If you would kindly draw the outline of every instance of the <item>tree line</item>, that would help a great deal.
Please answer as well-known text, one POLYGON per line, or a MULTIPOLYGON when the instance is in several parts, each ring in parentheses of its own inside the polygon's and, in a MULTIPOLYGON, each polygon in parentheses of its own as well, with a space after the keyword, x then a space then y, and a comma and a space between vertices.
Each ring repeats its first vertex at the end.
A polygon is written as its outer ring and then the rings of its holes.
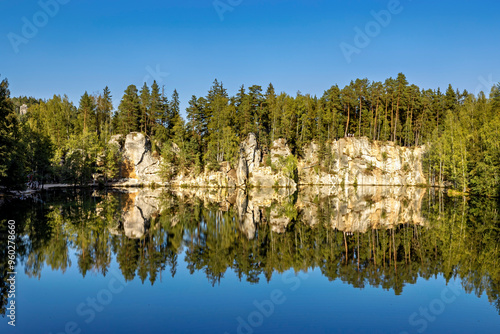
POLYGON ((107 143, 112 135, 136 131, 144 133, 151 141, 153 150, 161 154, 171 171, 170 178, 183 169, 198 173, 207 169, 216 170, 222 161, 228 161, 234 165, 238 156, 239 144, 251 132, 255 133, 264 153, 268 153, 274 139, 285 138, 296 157, 302 157, 304 145, 314 141, 320 145, 320 161, 329 162, 334 158, 327 145, 333 140, 348 136, 365 136, 371 140, 392 141, 401 146, 413 146, 426 145, 425 171, 430 184, 451 186, 465 192, 498 196, 500 192, 500 86, 493 87, 488 97, 482 91, 478 96, 448 87, 444 93, 440 90, 422 89, 408 82, 404 74, 399 73, 396 78, 389 78, 382 82, 373 82, 366 79, 357 79, 342 88, 335 85, 326 90, 321 97, 298 93, 294 96, 276 92, 272 83, 265 89, 258 85, 247 87, 241 86, 235 96, 230 96, 221 81, 215 80, 205 96, 192 96, 185 111, 186 119, 181 116, 179 96, 176 90, 168 98, 164 87, 160 88, 155 81, 150 87, 145 82, 140 91, 134 84, 127 87, 117 108, 112 105, 111 93, 107 87, 95 94, 84 92, 77 107, 65 96, 56 95, 48 100, 25 97, 10 98, 7 80, 3 79, 0 94, 1 132, 3 147, 0 163, 0 184, 10 186, 21 183, 30 172, 43 181, 88 182, 96 172, 111 178, 116 176, 117 154, 107 143), (27 115, 19 115, 21 104, 28 104, 27 115), (13 151, 11 147, 24 147, 13 151))

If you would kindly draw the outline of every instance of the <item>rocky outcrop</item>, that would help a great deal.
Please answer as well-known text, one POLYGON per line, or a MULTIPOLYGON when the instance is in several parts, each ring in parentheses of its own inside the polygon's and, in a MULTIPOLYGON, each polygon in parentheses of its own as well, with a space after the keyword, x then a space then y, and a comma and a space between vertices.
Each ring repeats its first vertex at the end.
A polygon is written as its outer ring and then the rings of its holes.
POLYGON ((274 164, 279 164, 281 159, 285 158, 292 154, 292 153, 289 147, 288 147, 286 139, 281 138, 274 141, 271 146, 271 163, 274 164))
MULTIPOLYGON (((313 142, 303 148, 303 158, 298 161, 297 171, 298 175, 298 184, 302 185, 373 185, 396 186, 414 186, 426 183, 422 169, 422 158, 424 151, 423 147, 410 148, 397 146, 392 142, 383 142, 371 141, 365 137, 358 138, 352 137, 347 137, 327 143, 326 148, 320 153, 320 146, 313 142)), ((235 169, 228 167, 215 172, 208 172, 195 176, 182 176, 174 180, 173 184, 178 185, 202 187, 235 187, 244 188, 249 186, 260 188, 294 188, 298 185, 290 176, 290 172, 286 166, 287 157, 292 154, 285 139, 278 139, 273 142, 268 153, 264 156, 254 134, 250 133, 245 141, 241 143, 239 156, 237 165, 235 169)))
POLYGON ((160 167, 160 158, 153 156, 151 149, 151 145, 149 141, 142 133, 132 132, 125 137, 122 135, 116 135, 111 137, 110 144, 117 146, 122 155, 122 161, 120 171, 120 184, 125 185, 132 185, 156 183, 161 183, 162 181, 159 175, 160 167))
MULTIPOLYGON (((321 150, 319 145, 313 142, 305 146, 300 160, 293 162, 295 170, 291 171, 289 157, 292 153, 285 139, 276 139, 264 155, 255 135, 251 132, 241 144, 236 166, 232 166, 229 162, 221 162, 219 170, 209 171, 206 167, 203 173, 196 174, 188 171, 182 171, 167 183, 172 186, 214 188, 296 188, 297 184, 304 185, 373 185, 396 186, 412 186, 426 183, 422 169, 423 147, 410 148, 397 146, 392 142, 384 142, 372 141, 365 137, 347 137, 327 143, 321 150)), ((159 173, 160 169, 160 159, 151 153, 149 141, 141 133, 131 133, 125 137, 121 135, 113 136, 110 142, 118 146, 123 156, 120 185, 133 185, 155 183, 162 183, 159 173)))
POLYGON ((412 186, 426 183, 422 169, 422 159, 424 148, 420 147, 410 148, 397 146, 392 142, 383 142, 371 141, 365 137, 358 138, 348 137, 333 141, 327 146, 326 153, 323 153, 322 161, 320 161, 320 146, 314 143, 307 145, 304 149, 304 158, 299 163, 299 183, 310 185, 369 185, 412 186))
POLYGON ((244 157, 248 168, 248 176, 247 184, 259 188, 270 188, 274 187, 281 188, 296 188, 296 182, 285 174, 284 168, 283 159, 292 153, 291 152, 285 140, 281 139, 276 140, 272 143, 270 152, 271 160, 271 164, 266 166, 262 162, 263 159, 261 150, 258 148, 254 133, 250 133, 246 141, 242 143, 243 152, 245 153, 244 157))
POLYGON ((177 175, 168 184, 175 187, 183 187, 206 188, 235 188, 237 184, 237 180, 236 171, 230 167, 229 163, 221 164, 220 170, 214 171, 210 171, 206 170, 200 174, 196 174, 189 172, 184 172, 184 171, 177 175))
POLYGON ((249 176, 251 177, 256 169, 260 167, 261 160, 262 156, 261 151, 258 146, 257 140, 255 134, 250 133, 245 141, 241 143, 240 148, 238 168, 237 174, 238 176, 238 185, 243 186, 249 176))
POLYGON ((255 134, 250 133, 245 141, 241 142, 238 160, 236 168, 233 169, 228 162, 222 162, 219 171, 206 171, 197 175, 188 174, 184 173, 177 176, 170 182, 171 185, 183 187, 201 187, 218 188, 223 187, 236 188, 234 187, 242 188, 253 187, 262 188, 285 187, 295 189, 296 183, 283 172, 283 168, 278 161, 278 156, 286 156, 281 152, 291 152, 287 145, 285 140, 276 140, 271 149, 271 155, 274 155, 276 159, 276 167, 274 171, 270 166, 264 166, 262 161, 263 157, 262 152, 258 144, 255 134))

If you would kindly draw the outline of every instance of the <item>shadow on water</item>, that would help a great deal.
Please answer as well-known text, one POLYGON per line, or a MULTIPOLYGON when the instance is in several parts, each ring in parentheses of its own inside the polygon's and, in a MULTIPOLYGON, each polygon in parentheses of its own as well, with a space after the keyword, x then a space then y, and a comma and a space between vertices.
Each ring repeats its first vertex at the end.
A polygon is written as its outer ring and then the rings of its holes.
POLYGON ((64 271, 73 265, 70 254, 76 253, 78 269, 84 278, 89 273, 106 274, 114 256, 125 279, 156 282, 159 274, 167 271, 175 277, 179 256, 183 256, 190 272, 203 271, 212 285, 218 284, 228 270, 234 271, 240 279, 255 283, 263 279, 269 281, 274 273, 292 269, 296 272, 317 268, 330 280, 341 280, 355 287, 376 286, 401 294, 405 284, 414 284, 419 277, 426 278, 441 274, 448 280, 459 277, 465 290, 478 296, 485 293, 500 313, 500 258, 498 246, 500 242, 499 203, 483 198, 449 198, 434 190, 415 188, 365 187, 349 188, 319 188, 309 187, 292 194, 283 189, 251 190, 248 194, 240 190, 177 189, 133 189, 111 192, 68 189, 48 192, 39 200, 12 200, 4 202, 0 209, 2 220, 0 226, 0 280, 2 315, 7 301, 7 219, 14 219, 17 225, 17 261, 23 265, 26 275, 40 278, 43 267, 64 271))

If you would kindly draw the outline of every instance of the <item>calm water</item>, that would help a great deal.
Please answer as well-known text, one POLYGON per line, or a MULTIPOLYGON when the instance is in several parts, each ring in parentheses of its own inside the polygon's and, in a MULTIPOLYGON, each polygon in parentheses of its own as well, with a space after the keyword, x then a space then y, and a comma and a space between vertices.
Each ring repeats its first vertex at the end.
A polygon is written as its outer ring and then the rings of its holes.
POLYGON ((451 198, 423 189, 360 187, 355 189, 306 188, 292 195, 272 190, 251 193, 201 190, 130 190, 121 192, 61 190, 46 193, 36 199, 6 201, 0 208, 1 313, 8 315, 8 218, 16 221, 17 272, 15 292, 16 328, 9 326, 7 317, 0 318, 0 333, 333 333, 500 333, 500 222, 498 202, 482 199, 451 198))

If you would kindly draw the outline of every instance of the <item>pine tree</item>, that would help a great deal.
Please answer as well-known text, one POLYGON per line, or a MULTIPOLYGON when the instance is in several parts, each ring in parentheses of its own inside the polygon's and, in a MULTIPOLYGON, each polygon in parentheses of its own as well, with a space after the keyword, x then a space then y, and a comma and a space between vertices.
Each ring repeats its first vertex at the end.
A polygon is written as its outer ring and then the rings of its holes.
POLYGON ((79 122, 81 125, 81 129, 82 133, 96 131, 96 107, 93 98, 85 91, 80 100, 80 104, 78 109, 79 115, 79 122))
POLYGON ((344 87, 341 92, 342 103, 343 105, 343 109, 346 114, 346 119, 344 135, 346 137, 349 132, 350 134, 351 126, 351 117, 352 113, 355 109, 357 103, 355 95, 354 83, 352 80, 349 85, 344 87))
POLYGON ((259 140, 265 145, 267 145, 266 134, 268 130, 269 122, 269 116, 263 107, 263 102, 262 87, 258 85, 253 85, 249 87, 248 95, 250 106, 250 132, 254 132, 259 140))
POLYGON ((141 117, 140 102, 137 89, 135 85, 129 85, 126 89, 118 108, 117 123, 118 128, 117 129, 119 133, 126 134, 136 131, 140 131, 141 117))
POLYGON ((97 97, 97 131, 98 137, 100 140, 102 132, 106 134, 105 140, 109 138, 111 131, 110 127, 113 107, 112 102, 112 95, 107 85, 103 90, 102 94, 97 97))
POLYGON ((367 102, 367 98, 366 97, 369 84, 368 79, 356 79, 353 85, 354 92, 358 101, 357 104, 358 104, 356 108, 357 110, 356 114, 358 115, 358 136, 362 136, 362 131, 361 131, 363 126, 362 122, 363 118, 363 114, 365 111, 365 106, 367 102))
POLYGON ((268 87, 264 96, 265 101, 264 104, 266 109, 266 112, 269 116, 269 139, 270 145, 276 138, 277 128, 279 127, 280 117, 280 110, 278 105, 277 98, 274 87, 271 82, 268 87))
POLYGON ((371 108, 371 126, 372 130, 370 130, 370 137, 377 140, 380 127, 380 112, 382 108, 382 104, 383 86, 381 82, 373 82, 369 89, 370 93, 371 104, 370 102, 371 108))
POLYGON ((398 126, 400 123, 400 108, 404 106, 403 104, 406 100, 407 88, 408 83, 404 74, 399 72, 396 82, 397 89, 396 90, 396 106, 395 110, 396 112, 394 120, 393 135, 393 141, 397 141, 398 130, 398 126))
POLYGON ((344 136, 344 132, 343 107, 341 99, 341 92, 338 86, 336 85, 325 91, 321 99, 321 103, 323 107, 325 114, 323 118, 326 123, 327 131, 327 140, 335 139, 339 137, 344 136))
POLYGON ((458 105, 458 98, 456 93, 453 89, 451 84, 449 84, 444 97, 444 110, 456 111, 456 109, 458 105))
POLYGON ((162 112, 163 106, 162 97, 160 93, 159 87, 155 80, 151 86, 150 103, 149 120, 146 126, 146 134, 149 136, 155 136, 157 126, 162 126, 161 121, 157 121, 162 118, 162 112))
POLYGON ((149 88, 146 82, 144 82, 143 86, 140 92, 140 131, 147 135, 148 133, 148 125, 150 116, 151 104, 151 96, 149 88))
POLYGON ((254 131, 254 116, 252 106, 252 99, 250 95, 246 93, 244 86, 242 85, 239 90, 237 94, 235 99, 236 113, 236 127, 238 134, 240 138, 245 138, 250 132, 254 131))
POLYGON ((10 92, 8 88, 9 85, 7 79, 3 79, 0 83, 0 185, 10 187, 17 186, 24 183, 25 171, 25 158, 24 154, 26 147, 21 140, 21 136, 19 122, 17 116, 14 111, 14 106, 10 99, 10 92))
POLYGON ((169 110, 169 114, 167 122, 167 127, 170 139, 171 138, 175 137, 175 132, 174 127, 179 124, 180 114, 180 103, 178 91, 174 90, 171 101, 170 100, 169 110))
POLYGON ((193 95, 186 110, 188 122, 187 127, 189 136, 190 134, 190 148, 192 152, 194 162, 197 168, 200 172, 203 164, 202 158, 206 151, 206 144, 208 132, 208 127, 206 111, 206 100, 202 97, 198 98, 193 95))

